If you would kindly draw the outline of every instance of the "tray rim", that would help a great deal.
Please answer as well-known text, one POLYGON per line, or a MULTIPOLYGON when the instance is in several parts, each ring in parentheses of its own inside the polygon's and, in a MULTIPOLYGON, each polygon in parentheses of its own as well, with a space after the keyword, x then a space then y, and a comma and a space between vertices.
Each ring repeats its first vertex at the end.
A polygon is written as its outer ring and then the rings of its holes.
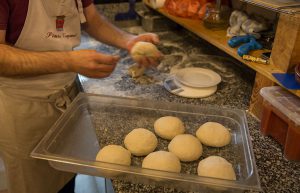
MULTIPOLYGON (((174 102, 157 101, 146 99, 140 99, 106 95, 80 92, 73 101, 69 107, 66 111, 49 130, 46 134, 38 144, 31 152, 30 156, 34 158, 46 160, 50 162, 54 162, 67 164, 78 165, 96 169, 101 169, 115 171, 119 171, 121 167, 123 173, 133 173, 137 175, 141 175, 146 176, 147 172, 161 174, 155 177, 170 179, 166 177, 171 174, 172 180, 191 182, 186 180, 187 178, 191 180, 195 183, 206 185, 215 185, 221 187, 225 187, 234 189, 247 190, 253 190, 260 191, 262 190, 254 156, 252 143, 250 137, 246 115, 244 110, 229 108, 225 107, 221 107, 222 110, 236 114, 241 118, 244 124, 240 126, 245 128, 240 130, 245 134, 240 136, 246 137, 243 141, 243 145, 244 155, 248 154, 250 161, 251 172, 248 177, 243 180, 238 181, 234 181, 200 176, 181 173, 175 173, 142 168, 135 166, 124 166, 116 164, 107 163, 103 162, 86 160, 84 161, 68 157, 62 157, 57 154, 51 153, 44 149, 43 146, 54 134, 55 130, 57 130, 57 126, 64 118, 67 114, 79 107, 80 106, 75 106, 76 102, 84 98, 97 97, 108 98, 112 98, 120 100, 126 100, 142 102, 145 101, 149 102, 150 101, 156 104, 166 104, 184 106, 195 106, 191 104, 176 103, 174 102), (134 172, 131 170, 140 170, 145 172, 134 172), (250 185, 246 184, 248 180, 252 181, 250 185), (248 152, 244 150, 247 148, 248 152), (85 163, 91 164, 89 165, 83 163, 85 163), (180 176, 181 178, 177 177, 180 176)), ((197 105, 197 109, 198 108, 213 110, 221 109, 214 106, 206 105, 197 105)), ((122 105, 127 106, 135 107, 134 105, 122 105)), ((234 120, 232 117, 226 117, 229 118, 234 120)), ((152 107, 147 109, 153 109, 152 107)), ((246 164, 248 168, 250 166, 246 164)), ((238 122, 239 126, 241 124, 238 122)), ((245 158, 246 162, 248 160, 245 158)))

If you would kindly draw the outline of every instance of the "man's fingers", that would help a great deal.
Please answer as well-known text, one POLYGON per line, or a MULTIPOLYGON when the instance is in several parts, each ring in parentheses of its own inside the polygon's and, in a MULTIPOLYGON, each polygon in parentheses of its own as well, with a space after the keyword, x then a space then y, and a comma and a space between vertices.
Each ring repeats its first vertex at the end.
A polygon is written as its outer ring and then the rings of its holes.
POLYGON ((142 57, 144 58, 140 58, 137 62, 139 66, 149 67, 153 66, 157 66, 158 64, 157 60, 153 58, 147 57, 142 57))
POLYGON ((109 65, 105 64, 99 64, 95 69, 95 71, 104 72, 110 72, 110 73, 115 69, 116 65, 114 64, 109 65))
POLYGON ((160 41, 158 35, 154 34, 153 34, 152 38, 152 42, 155 44, 159 44, 160 41))
POLYGON ((139 65, 140 66, 150 67, 151 66, 158 66, 162 58, 162 56, 158 57, 141 57, 136 61, 139 65))
POLYGON ((154 58, 147 58, 148 62, 149 62, 150 66, 158 66, 159 62, 154 58))
POLYGON ((159 42, 159 38, 158 35, 151 33, 148 33, 140 35, 138 39, 141 41, 145 41, 150 42, 156 44, 160 43, 159 42))
POLYGON ((158 52, 156 57, 158 57, 155 59, 159 60, 162 60, 164 57, 164 55, 160 52, 158 52))
POLYGON ((141 58, 136 62, 140 65, 138 66, 147 66, 148 61, 147 60, 147 59, 143 57, 141 58))
POLYGON ((99 53, 97 53, 96 58, 95 58, 97 63, 102 64, 112 65, 117 63, 120 59, 120 57, 118 56, 107 55, 99 53))

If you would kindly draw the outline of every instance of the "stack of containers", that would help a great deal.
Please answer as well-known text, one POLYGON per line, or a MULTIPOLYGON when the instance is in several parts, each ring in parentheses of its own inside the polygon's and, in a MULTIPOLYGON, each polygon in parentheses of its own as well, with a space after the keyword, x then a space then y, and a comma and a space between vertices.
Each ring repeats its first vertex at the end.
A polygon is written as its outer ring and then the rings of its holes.
POLYGON ((277 141, 284 147, 284 154, 285 158, 289 160, 300 161, 300 102, 300 98, 278 86, 274 86, 272 87, 266 87, 261 89, 260 93, 264 99, 263 104, 263 113, 261 123, 261 131, 263 135, 268 135, 273 137, 277 141))

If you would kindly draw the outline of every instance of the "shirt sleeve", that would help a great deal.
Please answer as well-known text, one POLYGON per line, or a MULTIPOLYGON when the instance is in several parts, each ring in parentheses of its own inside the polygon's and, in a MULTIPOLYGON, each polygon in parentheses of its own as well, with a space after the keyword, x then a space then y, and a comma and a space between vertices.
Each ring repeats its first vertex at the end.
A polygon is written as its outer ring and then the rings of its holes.
POLYGON ((93 0, 82 0, 82 2, 83 8, 87 7, 93 3, 93 0))
MULTIPOLYGON (((7 28, 9 13, 9 9, 8 0, 0 0, 0 30, 6 30, 7 28)), ((87 1, 92 1, 90 0, 84 0, 87 1)))

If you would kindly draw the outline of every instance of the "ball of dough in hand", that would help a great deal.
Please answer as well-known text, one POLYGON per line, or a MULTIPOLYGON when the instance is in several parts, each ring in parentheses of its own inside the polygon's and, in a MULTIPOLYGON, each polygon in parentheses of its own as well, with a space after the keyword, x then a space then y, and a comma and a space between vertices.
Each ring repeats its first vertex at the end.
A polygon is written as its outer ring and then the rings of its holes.
POLYGON ((155 121, 154 126, 155 133, 162 138, 170 140, 174 138, 177 135, 182 134, 185 132, 185 128, 183 123, 179 118, 172 116, 167 116, 159 118, 155 121))
POLYGON ((135 43, 130 52, 131 53, 131 57, 136 61, 140 60, 140 58, 145 57, 155 58, 159 58, 160 57, 160 53, 156 46, 153 44, 148 42, 144 42, 140 41, 140 42, 135 43))
POLYGON ((202 144, 209 146, 216 147, 222 147, 228 145, 231 141, 231 136, 229 130, 219 123, 213 122, 208 122, 200 126, 196 133, 197 138, 198 137, 202 144))
POLYGON ((198 166, 197 171, 199 176, 212 177, 216 178, 232 180, 236 180, 236 176, 233 168, 231 163, 230 163, 225 159, 219 156, 210 156, 200 161, 198 166))
POLYGON ((157 146, 158 142, 156 137, 155 134, 148 130, 143 128, 138 128, 133 130, 128 134, 126 136, 124 142, 125 146, 133 155, 140 156, 148 155, 150 153, 154 151, 157 146))
POLYGON ((156 152, 150 153, 149 155, 145 157, 142 163, 142 168, 146 168, 151 169, 166 171, 179 173, 181 170, 181 166, 180 161, 173 153, 165 151, 158 151, 156 152))
POLYGON ((130 166, 129 165, 131 164, 131 152, 121 146, 117 145, 108 145, 104 147, 97 153, 96 160, 99 161, 111 163, 130 166))
POLYGON ((176 136, 175 136, 169 144, 168 147, 169 151, 173 153, 182 161, 186 162, 193 161, 197 160, 201 156, 203 151, 202 146, 198 138, 194 137, 193 135, 187 134, 181 134, 176 136))

